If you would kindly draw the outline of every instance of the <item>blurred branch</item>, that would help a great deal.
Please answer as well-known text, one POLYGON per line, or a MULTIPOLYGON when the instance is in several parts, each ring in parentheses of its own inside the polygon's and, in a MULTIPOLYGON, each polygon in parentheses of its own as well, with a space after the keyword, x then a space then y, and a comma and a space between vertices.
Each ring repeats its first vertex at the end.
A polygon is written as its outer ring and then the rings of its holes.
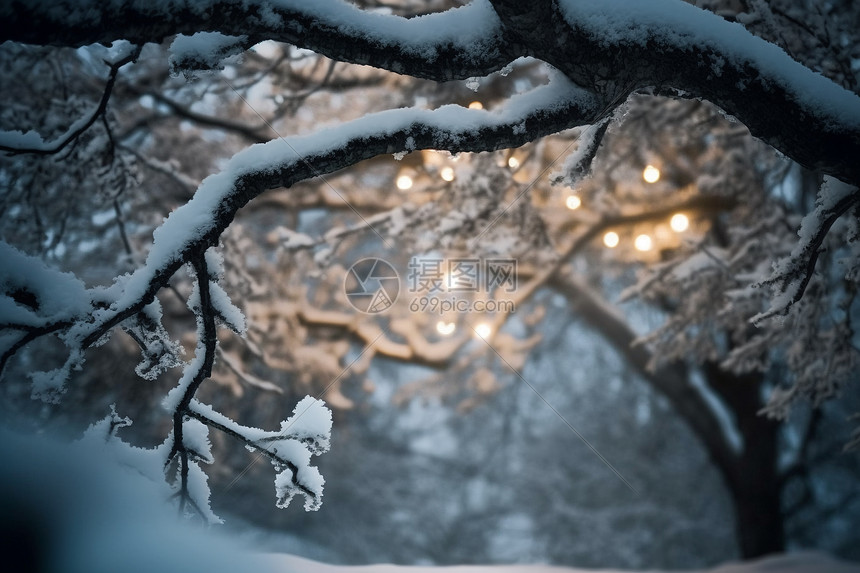
POLYGON ((109 74, 98 106, 88 119, 75 122, 68 132, 55 141, 51 142, 43 142, 39 147, 19 147, 0 143, 0 151, 5 151, 9 155, 29 154, 42 155, 49 155, 58 153, 84 133, 105 113, 120 69, 127 64, 136 61, 143 47, 139 45, 134 47, 128 55, 113 63, 105 62, 109 67, 109 74))
POLYGON ((140 90, 130 84, 129 89, 139 96, 148 96, 170 108, 176 116, 206 127, 216 128, 225 132, 235 134, 252 143, 261 143, 273 139, 269 136, 265 135, 261 132, 266 126, 249 126, 242 122, 236 122, 222 118, 198 113, 159 92, 152 90, 140 90))
POLYGON ((652 357, 650 352, 641 345, 635 344, 638 337, 622 317, 593 291, 575 277, 572 272, 554 274, 549 283, 554 290, 564 295, 577 315, 603 336, 616 350, 624 356, 628 364, 656 390, 667 398, 675 410, 689 426, 704 445, 710 457, 730 485, 745 478, 734 471, 736 457, 725 437, 720 423, 702 396, 689 381, 689 373, 686 366, 679 362, 663 365, 655 369, 650 368, 652 357))

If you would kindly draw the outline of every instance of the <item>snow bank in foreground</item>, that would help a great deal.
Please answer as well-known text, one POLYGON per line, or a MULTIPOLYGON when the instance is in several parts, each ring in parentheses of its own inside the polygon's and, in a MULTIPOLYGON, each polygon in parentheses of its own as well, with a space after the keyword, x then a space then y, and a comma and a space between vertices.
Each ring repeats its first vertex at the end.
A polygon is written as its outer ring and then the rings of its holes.
MULTIPOLYGON (((271 554, 266 557, 266 563, 275 571, 323 573, 582 573, 599 571, 540 565, 472 566, 429 567, 410 567, 390 565, 344 566, 329 565, 293 556, 271 554)), ((834 560, 824 555, 815 553, 799 553, 773 557, 751 562, 724 565, 707 571, 712 573, 860 573, 860 566, 834 560)), ((623 573, 617 570, 598 570, 602 573, 623 573)))
MULTIPOLYGON (((0 429, 0 547, 5 561, 17 564, 19 570, 52 573, 185 573, 194 572, 219 573, 434 573, 574 573, 578 570, 540 565, 435 567, 409 567, 386 565, 358 566, 334 566, 287 555, 253 553, 238 545, 236 541, 189 523, 178 522, 174 509, 165 502, 170 493, 163 484, 155 483, 129 468, 107 461, 108 451, 97 442, 61 444, 42 437, 22 436, 0 429)), ((773 558, 753 563, 728 565, 713 569, 712 573, 860 573, 860 566, 838 562, 821 555, 806 553, 773 558)))

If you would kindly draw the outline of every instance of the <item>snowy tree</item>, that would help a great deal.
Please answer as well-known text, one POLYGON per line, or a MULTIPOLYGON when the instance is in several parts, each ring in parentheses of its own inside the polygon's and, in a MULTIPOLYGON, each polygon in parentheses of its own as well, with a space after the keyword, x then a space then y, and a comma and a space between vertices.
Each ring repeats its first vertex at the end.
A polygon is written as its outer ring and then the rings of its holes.
MULTIPOLYGON (((517 371, 541 339, 532 326, 542 311, 523 319, 528 336, 501 330, 520 319, 502 311, 489 317, 481 336, 492 348, 470 346, 475 335, 465 318, 408 315, 408 301, 402 298, 383 321, 357 319, 337 285, 345 273, 333 256, 361 251, 361 240, 398 243, 417 255, 435 250, 518 258, 521 289, 502 297, 521 307, 546 289, 557 292, 665 396, 697 435, 734 495, 742 553, 750 557, 784 547, 784 485, 807 472, 806 449, 819 424, 813 415, 794 450, 796 463, 779 468, 779 426, 764 413, 782 418, 800 397, 819 403, 842 390, 856 366, 857 202, 860 112, 850 26, 834 30, 825 12, 810 20, 784 2, 706 3, 713 13, 682 2, 473 1, 463 7, 406 5, 401 16, 382 4, 275 2, 101 3, 82 1, 61 10, 43 2, 3 2, 0 29, 8 77, 28 78, 32 69, 44 70, 55 82, 12 85, 0 135, 7 214, 3 239, 31 254, 3 245, 3 366, 38 338, 53 337, 66 347, 59 369, 30 368, 33 394, 56 400, 88 350, 119 328, 141 347, 138 375, 153 380, 181 362, 182 348, 165 329, 161 292, 178 288, 196 323, 192 358, 164 402, 172 416, 172 433, 159 452, 161 466, 177 472, 180 498, 207 515, 208 501, 194 493, 209 455, 204 427, 219 429, 273 459, 280 502, 302 492, 316 508, 323 481, 306 461, 327 447, 329 420, 321 411, 315 426, 302 426, 304 401, 278 433, 239 426, 194 397, 209 376, 277 392, 261 372, 285 371, 335 405, 349 406, 340 386, 342 368, 360 374, 374 355, 435 368, 455 367, 432 387, 460 397, 463 409, 496 389, 497 380, 481 361, 500 360, 517 371), (57 252, 78 241, 95 209, 102 211, 123 245, 125 267, 108 287, 86 287, 80 278, 50 270, 35 254, 55 262, 79 255, 57 252), (322 91, 373 86, 380 99, 350 110, 327 101, 347 118, 368 110, 377 112, 300 136, 282 120, 303 124, 301 108, 322 91), (619 272, 643 264, 648 268, 624 296, 641 298, 667 318, 648 334, 604 301, 601 266, 619 272), (230 226, 237 217, 264 217, 273 203, 300 213, 317 207, 336 222, 314 236, 304 216, 265 235, 230 226), (209 176, 214 166, 194 156, 206 143, 179 122, 219 131, 245 146, 209 176), (387 93, 405 81, 365 68, 334 74, 335 62, 362 64, 433 83, 412 83, 409 102, 387 93), (270 112, 231 120, 222 109, 259 97, 259 89, 272 91, 270 112), (181 124, 170 143, 188 146, 174 155, 154 145, 165 116, 181 124), (339 171, 375 158, 376 185, 339 171), (352 178, 345 198, 331 183, 310 190, 303 181, 330 176, 352 178), (126 225, 128 214, 152 201, 165 203, 149 220, 126 225), (389 191, 392 174, 411 177, 409 201, 389 191), (135 245, 147 224, 157 226, 144 259, 135 245), (50 98, 57 84, 96 96, 50 98), (497 151, 502 155, 451 158, 446 153, 497 151), (226 85, 198 74, 225 68, 226 85), (248 319, 233 305, 227 292, 241 295, 248 319), (35 84, 49 105, 30 106, 35 84), (653 181, 644 193, 640 173, 648 164, 653 181), (214 249, 225 244, 227 276, 214 249), (198 80, 189 84, 167 77, 169 71, 198 80), (219 335, 217 323, 246 338, 219 335), (773 364, 786 365, 792 374, 781 379, 773 364), (469 107, 471 87, 485 103, 469 107), (321 276, 312 293, 305 283, 308 276, 321 276), (346 339, 363 345, 358 360, 346 339), (728 431, 720 414, 728 412, 735 431, 728 431), (170 55, 155 47, 170 37, 170 55), (268 190, 295 189, 275 198, 268 190), (626 249, 626 239, 648 237, 626 249)), ((92 430, 111 439, 126 421, 114 412, 92 430)))

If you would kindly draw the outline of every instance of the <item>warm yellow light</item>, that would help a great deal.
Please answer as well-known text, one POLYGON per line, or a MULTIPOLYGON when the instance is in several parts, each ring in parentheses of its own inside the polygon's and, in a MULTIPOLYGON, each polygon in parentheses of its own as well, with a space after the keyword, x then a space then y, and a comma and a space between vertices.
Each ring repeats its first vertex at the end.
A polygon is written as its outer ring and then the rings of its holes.
POLYGON ((612 231, 611 231, 604 234, 603 241, 605 246, 610 248, 614 248, 618 245, 620 240, 618 234, 612 231))
POLYGON ((645 168, 642 175, 644 180, 649 183, 656 183, 659 179, 661 174, 659 169, 654 166, 649 164, 645 168))
POLYGON ((453 167, 445 166, 440 171, 440 177, 444 180, 448 182, 453 181, 455 177, 455 173, 453 167))
POLYGON ((442 335, 447 336, 453 333, 456 328, 456 324, 453 322, 446 322, 440 319, 436 325, 437 332, 442 335))
POLYGON ((396 181, 396 186, 401 190, 406 190, 410 189, 413 185, 413 180, 410 176, 406 175, 400 175, 396 181))
POLYGON ((492 334, 492 328, 489 324, 485 323, 479 323, 474 329, 477 336, 481 338, 486 339, 492 334))
POLYGON ((684 231, 688 229, 689 225, 689 220, 687 216, 678 212, 677 214, 673 215, 670 221, 670 226, 672 230, 679 233, 684 231))
POLYGON ((520 162, 516 157, 512 156, 508 159, 508 166, 512 169, 516 169, 520 166, 520 162))
POLYGON ((581 199, 576 195, 569 195, 566 200, 566 205, 568 209, 573 210, 578 209, 581 205, 581 199))
POLYGON ((643 252, 650 251, 652 247, 652 240, 650 236, 646 234, 640 234, 635 238, 634 243, 634 247, 638 250, 643 252))
POLYGON ((483 107, 482 103, 479 101, 472 101, 468 106, 469 109, 481 110, 483 107))

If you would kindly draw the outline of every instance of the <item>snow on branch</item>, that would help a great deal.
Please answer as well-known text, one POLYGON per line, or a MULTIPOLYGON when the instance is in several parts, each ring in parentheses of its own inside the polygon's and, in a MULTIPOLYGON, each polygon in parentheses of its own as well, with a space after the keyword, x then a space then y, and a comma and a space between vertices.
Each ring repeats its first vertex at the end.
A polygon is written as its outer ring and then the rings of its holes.
POLYGON ((552 83, 512 99, 500 111, 490 112, 451 105, 434 110, 402 109, 385 111, 307 136, 276 140, 252 146, 234 156, 223 171, 206 179, 189 202, 174 211, 154 234, 154 243, 143 267, 117 285, 121 290, 109 308, 95 310, 90 320, 71 329, 84 347, 91 345, 113 327, 137 313, 154 299, 155 295, 184 263, 216 243, 240 208, 265 190, 290 186, 305 179, 337 170, 378 155, 422 149, 444 149, 452 152, 493 150, 517 146, 543 135, 599 119, 602 111, 592 96, 558 76, 552 83))
MULTIPOLYGON (((194 400, 198 389, 211 374, 218 352, 216 325, 219 321, 241 335, 246 321, 219 284, 223 271, 220 258, 210 251, 241 207, 267 189, 286 187, 319 174, 335 171, 376 155, 423 149, 446 149, 453 152, 490 150, 515 146, 561 129, 600 120, 603 112, 592 95, 570 84, 564 77, 555 77, 550 84, 511 99, 506 107, 494 112, 450 106, 431 111, 409 109, 393 110, 373 115, 311 135, 255 145, 234 156, 223 171, 206 179, 189 202, 175 210, 154 233, 154 242, 142 267, 132 274, 118 277, 111 286, 87 289, 75 276, 51 270, 40 261, 0 242, 0 256, 4 263, 0 272, 0 338, 4 343, 1 365, 25 345, 42 336, 53 335, 67 347, 69 357, 59 369, 33 374, 33 391, 52 398, 60 396, 72 369, 81 368, 85 348, 104 342, 116 326, 122 328, 141 347, 142 357, 137 373, 150 379, 179 364, 184 368, 177 385, 167 395, 162 404, 172 418, 172 430, 164 443, 148 459, 159 459, 165 475, 174 471, 173 487, 181 509, 213 522, 218 519, 210 509, 207 478, 199 464, 211 461, 206 427, 216 428, 259 450, 275 464, 278 506, 285 507, 297 493, 306 497, 305 509, 314 510, 320 506, 324 480, 315 467, 309 465, 310 456, 327 451, 331 416, 321 402, 307 399, 276 433, 239 426, 194 400), (161 311, 156 295, 183 265, 193 268, 193 287, 187 303, 197 322, 197 344, 190 362, 180 362, 181 350, 161 324, 161 311)), ((111 434, 122 424, 110 423, 111 434)))
POLYGON ((758 286, 773 286, 777 293, 768 310, 753 317, 750 321, 758 325, 767 318, 786 313, 791 306, 801 300, 806 289, 815 272, 816 263, 823 248, 824 241, 834 224, 845 214, 860 203, 860 192, 857 187, 845 184, 835 179, 826 177, 817 197, 815 210, 805 216, 798 232, 800 240, 788 257, 774 264, 773 274, 758 286))
POLYGON ((577 84, 596 90, 605 102, 619 102, 635 91, 655 88, 657 93, 706 99, 747 125, 751 133, 809 169, 822 171, 847 182, 860 183, 860 101, 860 97, 792 59, 781 48, 753 35, 739 24, 726 21, 719 16, 679 0, 657 0, 646 2, 623 0, 547 0, 527 3, 510 0, 491 0, 505 27, 517 35, 517 41, 528 47, 528 54, 551 64, 577 84))
MULTIPOLYGON (((208 479, 199 464, 213 462, 207 426, 215 427, 245 441, 247 445, 265 450, 277 468, 278 507, 285 507, 297 492, 307 496, 306 509, 317 510, 321 503, 323 479, 316 468, 309 465, 309 459, 328 450, 332 416, 322 401, 308 398, 298 404, 292 417, 283 422, 280 432, 270 432, 238 425, 212 410, 199 405, 194 398, 199 387, 211 374, 218 348, 216 322, 221 323, 241 335, 245 329, 245 317, 232 303, 219 283, 223 274, 222 261, 215 253, 199 249, 188 256, 196 278, 187 304, 197 321, 197 346, 193 358, 186 364, 177 386, 166 395, 163 404, 173 421, 171 432, 161 445, 151 450, 136 448, 118 438, 116 431, 131 424, 131 420, 119 416, 113 408, 110 415, 90 428, 83 439, 104 440, 111 457, 152 479, 162 474, 172 486, 181 510, 213 523, 221 520, 210 509, 208 479), (175 467, 175 478, 168 477, 175 467)), ((34 395, 49 401, 57 401, 63 392, 71 370, 80 368, 83 363, 84 340, 80 333, 91 327, 92 314, 108 310, 127 284, 127 277, 119 279, 112 287, 105 289, 88 289, 73 275, 52 270, 37 258, 28 256, 0 241, 0 339, 3 343, 0 368, 23 346, 42 336, 53 335, 66 345, 69 353, 63 365, 55 369, 31 374, 34 395)), ((180 365, 181 347, 171 339, 162 324, 161 306, 156 299, 142 306, 119 324, 141 348, 142 360, 136 371, 143 378, 153 379, 168 369, 180 365)), ((96 342, 107 339, 103 334, 96 342)))
POLYGON ((600 147, 603 138, 609 125, 609 117, 596 124, 583 129, 577 149, 565 159, 562 169, 558 172, 551 174, 551 180, 554 185, 566 185, 570 187, 576 187, 580 181, 590 175, 592 170, 592 164, 600 147))
POLYGON ((248 36, 228 36, 215 32, 199 32, 191 36, 178 35, 170 46, 170 69, 175 73, 190 70, 202 69, 209 70, 224 68, 223 61, 227 58, 242 52, 247 48, 248 36))
POLYGON ((241 425, 196 400, 191 403, 189 415, 202 423, 225 433, 243 442, 250 451, 258 451, 271 461, 277 473, 275 481, 278 507, 286 507, 297 493, 305 496, 305 510, 314 511, 320 509, 324 480, 315 466, 310 465, 311 456, 325 453, 329 449, 332 420, 330 411, 322 401, 307 396, 297 404, 291 417, 281 423, 280 431, 266 431, 241 425))
POLYGON ((526 3, 515 0, 474 0, 465 6, 410 19, 360 9, 340 0, 281 0, 277 2, 216 0, 107 3, 83 0, 59 10, 50 2, 7 3, 0 5, 0 39, 47 45, 77 46, 123 39, 143 45, 180 33, 193 37, 175 43, 174 63, 192 66, 216 64, 222 56, 266 39, 287 42, 340 61, 370 65, 411 76, 442 81, 482 76, 497 71, 520 56, 532 56, 551 64, 578 85, 593 90, 608 108, 615 107, 637 90, 656 88, 656 92, 707 99, 744 123, 754 135, 806 167, 855 183, 860 181, 860 97, 798 63, 778 47, 754 36, 742 26, 678 0, 631 1, 627 0, 544 0, 526 3), (196 32, 218 33, 195 38, 196 32))
POLYGON ((312 50, 336 60, 374 66, 430 79, 447 80, 486 75, 501 68, 514 58, 505 53, 500 23, 488 0, 476 0, 465 6, 409 19, 398 16, 363 10, 341 0, 280 0, 273 2, 262 0, 231 1, 219 0, 137 1, 116 3, 93 0, 80 0, 60 11, 50 2, 0 3, 0 43, 9 40, 26 43, 75 47, 124 39, 137 43, 158 42, 177 34, 192 35, 199 32, 216 32, 220 35, 175 43, 174 63, 194 67, 212 65, 218 61, 217 52, 222 56, 265 40, 281 41, 312 50), (200 48, 211 48, 212 57, 204 55, 200 48), (225 36, 233 36, 233 42, 225 42, 225 36))

